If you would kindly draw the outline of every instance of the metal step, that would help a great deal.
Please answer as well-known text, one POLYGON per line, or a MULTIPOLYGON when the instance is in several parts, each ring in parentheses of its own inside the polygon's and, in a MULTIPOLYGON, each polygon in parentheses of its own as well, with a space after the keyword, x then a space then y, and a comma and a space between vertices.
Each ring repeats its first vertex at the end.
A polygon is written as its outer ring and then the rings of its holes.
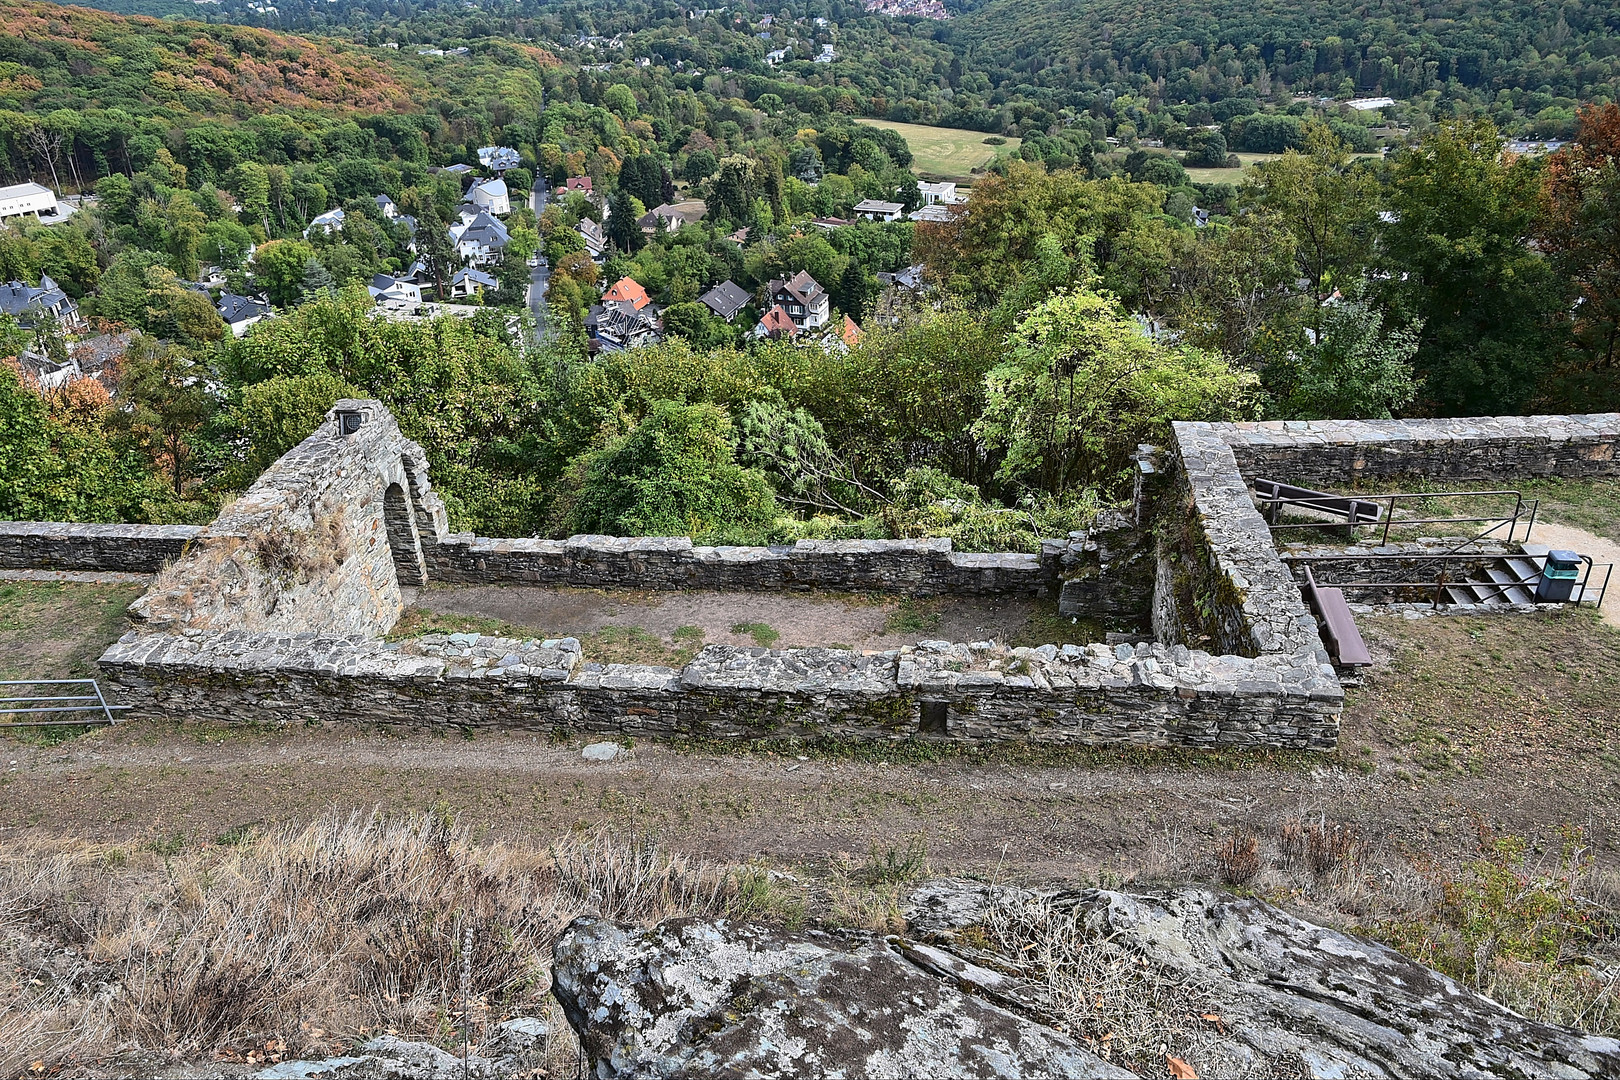
POLYGON ((1538 580, 1542 569, 1542 565, 1527 558, 1517 557, 1509 557, 1501 561, 1504 568, 1521 583, 1532 583, 1538 580))
POLYGON ((1443 590, 1453 605, 1474 605, 1479 602, 1473 592, 1457 585, 1446 585, 1443 590))
POLYGON ((1533 602, 1533 594, 1520 584, 1520 579, 1515 577, 1505 569, 1494 566, 1486 566, 1483 571, 1494 583, 1508 587, 1495 591, 1500 603, 1525 604, 1533 602))

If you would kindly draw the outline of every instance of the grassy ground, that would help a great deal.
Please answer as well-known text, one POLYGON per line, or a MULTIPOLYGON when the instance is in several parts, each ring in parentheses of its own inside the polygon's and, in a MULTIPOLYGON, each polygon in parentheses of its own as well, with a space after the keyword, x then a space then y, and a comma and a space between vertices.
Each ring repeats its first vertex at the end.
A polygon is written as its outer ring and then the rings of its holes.
MULTIPOLYGON (((655 835, 673 851, 748 871, 733 882, 748 911, 780 919, 894 929, 904 883, 926 873, 1111 884, 1160 879, 1223 881, 1319 920, 1367 931, 1494 994, 1529 1015, 1610 1030, 1620 1028, 1602 981, 1619 967, 1611 929, 1620 922, 1620 634, 1575 611, 1545 615, 1362 619, 1375 662, 1363 685, 1348 692, 1340 748, 1334 755, 1028 747, 960 747, 929 741, 754 746, 695 740, 676 745, 639 742, 612 764, 586 763, 574 743, 532 733, 381 732, 356 725, 262 730, 229 723, 120 725, 49 746, 7 737, 0 766, 0 827, 10 846, 70 838, 100 859, 120 859, 174 888, 176 914, 213 933, 184 888, 251 838, 358 811, 451 816, 489 842, 541 849, 559 835, 655 835), (1253 870, 1239 859, 1253 838, 1253 870)), ((435 1022, 419 1001, 379 1019, 350 1017, 349 1026, 435 1022)), ((0 1005, 0 1045, 24 1021, 38 1011, 0 1005)), ((109 900, 108 949, 131 940, 109 900)), ((116 627, 80 633, 78 655, 90 655, 116 627)), ((268 891, 264 877, 225 865, 209 881, 242 874, 268 891)), ((928 605, 910 605, 892 617, 928 622, 928 605)), ((84 595, 64 590, 54 599, 68 605, 84 595)), ((27 955, 60 955, 58 944, 27 955)))
POLYGON ((92 674, 95 658, 129 627, 124 609, 143 591, 139 585, 113 586, 52 582, 0 581, 0 679, 47 678, 74 678, 92 674))
POLYGON ((987 144, 984 140, 989 137, 988 133, 862 118, 859 123, 896 131, 904 137, 913 155, 913 169, 921 173, 965 180, 976 169, 986 165, 999 153, 1012 153, 1022 144, 1018 137, 1005 137, 1004 145, 987 144))
MULTIPOLYGON (((668 641, 637 627, 607 626, 579 635, 584 657, 588 662, 682 666, 691 661, 703 644, 703 633, 699 628, 686 626, 676 628, 668 641)), ((400 640, 435 633, 471 633, 523 639, 551 636, 545 629, 519 626, 503 620, 471 615, 437 612, 418 607, 407 609, 389 635, 389 640, 400 640)))
MULTIPOLYGON (((1251 166, 1280 158, 1282 154, 1254 153, 1240 153, 1236 155, 1242 163, 1242 168, 1216 168, 1190 167, 1186 169, 1189 177, 1194 183, 1241 183, 1251 166)), ((1375 154, 1363 154, 1356 157, 1369 159, 1379 157, 1375 154)), ((1184 156, 1178 152, 1176 156, 1184 156)))

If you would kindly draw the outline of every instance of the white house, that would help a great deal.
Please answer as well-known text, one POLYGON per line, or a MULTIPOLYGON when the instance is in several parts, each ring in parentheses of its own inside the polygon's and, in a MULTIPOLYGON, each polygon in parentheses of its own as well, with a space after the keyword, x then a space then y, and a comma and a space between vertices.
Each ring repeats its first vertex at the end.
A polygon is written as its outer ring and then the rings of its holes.
POLYGON ((29 182, 0 188, 0 222, 23 216, 31 215, 37 217, 43 215, 54 216, 57 212, 57 198, 50 189, 36 183, 29 182))
POLYGON ((830 316, 830 299, 825 289, 805 271, 801 271, 789 280, 777 279, 769 282, 767 301, 770 305, 781 306, 798 329, 813 330, 826 324, 830 316))
POLYGON ((468 224, 451 226, 448 231, 460 257, 475 264, 488 264, 498 260, 509 239, 509 233, 502 223, 487 213, 481 213, 468 224))
POLYGON ((765 61, 769 66, 774 66, 787 60, 791 55, 791 48, 782 48, 768 52, 765 57, 765 61))
POLYGON ((478 158, 482 166, 495 172, 499 173, 518 166, 520 159, 519 152, 513 148, 501 146, 492 146, 478 148, 478 158))
POLYGON ((419 284, 408 275, 397 278, 387 274, 379 274, 374 276, 367 290, 379 306, 404 308, 413 310, 421 305, 422 297, 419 284))
POLYGON ((399 211, 397 206, 387 194, 380 194, 374 197, 374 201, 379 211, 386 220, 393 220, 399 216, 399 211))
POLYGON ((510 213, 511 208, 508 190, 503 179, 497 177, 476 183, 469 189, 466 196, 467 200, 482 210, 493 215, 502 216, 510 213))
POLYGON ((834 62, 837 58, 837 54, 832 44, 825 44, 820 51, 813 59, 815 63, 822 64, 834 62))
POLYGON ((328 235, 343 228, 345 218, 345 214, 341 207, 318 215, 309 224, 302 234, 306 239, 316 230, 328 235))
POLYGON ((853 209, 857 217, 863 218, 874 221, 897 221, 901 218, 904 208, 903 204, 871 199, 867 199, 857 203, 853 209))
POLYGON ((451 281, 449 292, 452 298, 469 298, 483 293, 486 289, 493 290, 497 287, 497 282, 491 275, 474 268, 468 268, 456 272, 451 281))
POLYGON ((958 195, 956 182, 919 182, 919 188, 924 206, 931 206, 936 204, 953 205, 967 201, 962 197, 958 195))

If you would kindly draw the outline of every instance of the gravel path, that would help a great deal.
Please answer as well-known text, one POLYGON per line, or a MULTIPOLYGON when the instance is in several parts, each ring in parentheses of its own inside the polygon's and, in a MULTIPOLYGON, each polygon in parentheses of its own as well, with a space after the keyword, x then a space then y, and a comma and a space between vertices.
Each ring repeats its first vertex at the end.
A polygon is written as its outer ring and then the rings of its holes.
POLYGON ((1602 615, 1605 622, 1612 626, 1620 627, 1620 544, 1576 527, 1538 520, 1533 529, 1532 541, 1557 549, 1566 549, 1590 557, 1595 564, 1594 585, 1602 587, 1605 563, 1616 567, 1602 606, 1602 615))

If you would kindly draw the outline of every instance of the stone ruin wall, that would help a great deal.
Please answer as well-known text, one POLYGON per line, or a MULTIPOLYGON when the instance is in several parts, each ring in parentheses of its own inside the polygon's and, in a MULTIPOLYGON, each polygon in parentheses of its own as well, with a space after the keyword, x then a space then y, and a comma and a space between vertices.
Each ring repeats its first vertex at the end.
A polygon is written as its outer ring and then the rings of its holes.
POLYGON ((401 580, 422 580, 421 566, 412 567, 409 545, 418 525, 405 492, 416 489, 422 517, 443 522, 443 504, 426 489, 426 459, 420 447, 402 437, 392 417, 376 402, 345 400, 333 409, 358 411, 366 420, 357 432, 342 436, 331 417, 313 434, 276 462, 240 497, 226 506, 212 524, 189 540, 182 555, 159 573, 148 592, 131 606, 131 614, 146 629, 158 633, 246 631, 380 636, 388 631, 402 612, 401 580))
MULTIPOLYGON (((380 640, 399 613, 399 585, 438 581, 659 588, 850 589, 929 595, 1055 592, 1059 577, 1120 539, 1076 537, 1046 542, 1040 554, 956 554, 948 541, 803 541, 790 548, 708 548, 681 538, 572 537, 563 541, 486 539, 448 532, 442 505, 430 488, 421 448, 404 439, 380 402, 338 404, 368 414, 358 433, 338 436, 336 413, 205 530, 151 534, 142 560, 180 554, 136 607, 147 621, 106 652, 100 664, 136 715, 291 722, 313 719, 737 737, 831 734, 862 738, 930 737, 1172 745, 1263 745, 1321 749, 1335 746, 1343 691, 1247 493, 1231 450, 1216 427, 1179 425, 1173 467, 1152 484, 1160 500, 1184 506, 1219 624, 1215 654, 1181 646, 1180 626, 1166 626, 1159 643, 1030 649, 939 642, 873 655, 823 650, 743 650, 710 645, 686 669, 588 664, 562 643, 454 637, 390 643, 380 640), (279 528, 314 533, 341 507, 341 554, 324 574, 282 576, 279 593, 260 582, 220 582, 217 570, 279 528)), ((0 530, 0 562, 71 569, 107 567, 116 530, 133 537, 148 527, 25 525, 0 530)), ((1177 608, 1150 555, 1144 572, 1084 582, 1085 594, 1114 607, 1177 608)), ((1157 566, 1174 568, 1173 552, 1160 551, 1157 566)))

